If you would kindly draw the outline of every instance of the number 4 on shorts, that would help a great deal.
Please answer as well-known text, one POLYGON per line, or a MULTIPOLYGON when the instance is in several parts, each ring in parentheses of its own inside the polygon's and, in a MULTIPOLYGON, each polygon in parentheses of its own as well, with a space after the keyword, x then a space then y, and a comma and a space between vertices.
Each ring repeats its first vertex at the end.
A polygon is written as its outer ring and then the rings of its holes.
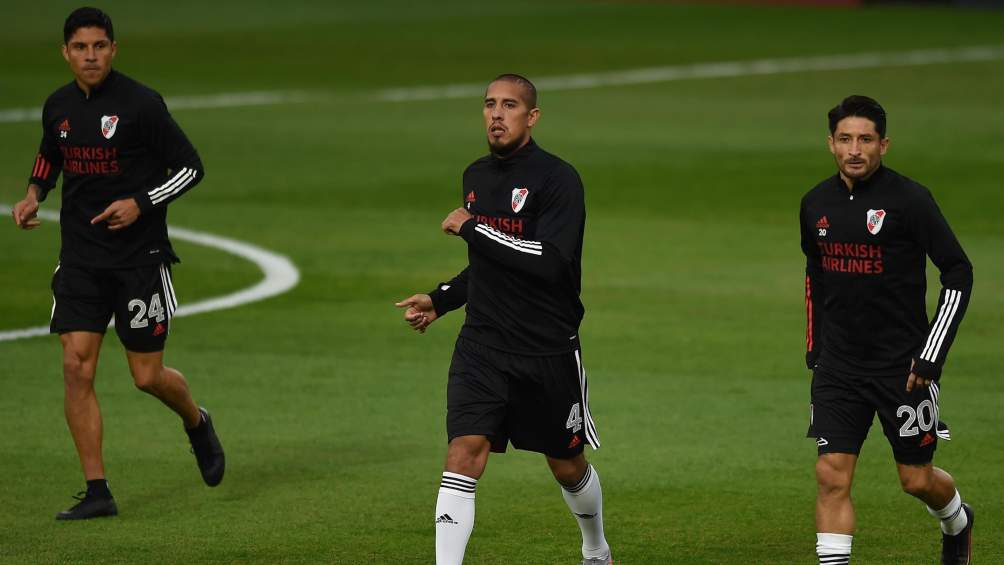
POLYGON ((583 419, 580 413, 580 404, 575 402, 572 406, 566 422, 566 429, 571 429, 572 433, 578 433, 582 428, 583 419))

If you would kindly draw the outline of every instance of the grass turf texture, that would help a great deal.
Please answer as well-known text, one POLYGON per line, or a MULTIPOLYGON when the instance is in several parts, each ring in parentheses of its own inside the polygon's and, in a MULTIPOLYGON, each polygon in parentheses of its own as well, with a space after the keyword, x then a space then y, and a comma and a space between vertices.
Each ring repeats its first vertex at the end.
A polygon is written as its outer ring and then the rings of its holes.
MULTIPOLYGON (((51 520, 83 482, 61 411, 60 349, 54 337, 0 343, 0 476, 4 476, 0 563, 325 562, 429 563, 433 560, 433 510, 444 449, 445 376, 461 313, 450 314, 422 336, 408 332, 392 302, 454 275, 464 264, 464 245, 438 233, 439 222, 459 201, 460 171, 485 150, 477 100, 383 103, 370 98, 376 88, 478 81, 511 69, 531 77, 696 62, 999 43, 1004 13, 918 9, 823 10, 803 8, 697 7, 642 3, 510 3, 503 7, 461 3, 439 8, 382 2, 359 7, 300 2, 277 11, 258 1, 205 5, 183 1, 156 15, 136 4, 105 3, 118 28, 119 68, 169 96, 270 89, 301 90, 317 95, 312 103, 174 112, 207 163, 207 181, 171 207, 171 223, 246 240, 286 254, 302 269, 303 281, 294 291, 266 302, 174 321, 166 360, 187 374, 197 400, 211 410, 229 455, 227 477, 217 490, 203 487, 175 416, 132 388, 118 341, 106 339, 98 379, 109 477, 122 513, 114 519, 67 525, 51 520)), ((936 461, 953 473, 978 514, 977 557, 987 563, 1004 558, 1000 423, 1004 385, 995 377, 1004 309, 1000 229, 1004 62, 989 62, 706 80, 591 90, 542 92, 538 143, 576 165, 587 187, 582 339, 603 449, 590 456, 603 478, 607 532, 619 563, 813 563, 814 444, 805 438, 809 378, 802 363, 804 313, 797 217, 799 196, 834 169, 824 144, 825 111, 847 93, 867 93, 887 106, 893 143, 886 163, 930 187, 976 266, 975 294, 943 379, 942 413, 957 439, 941 445, 936 461)), ((578 559, 579 533, 539 455, 512 452, 492 458, 478 491, 478 521, 468 551, 468 563, 572 563, 578 559)), ((935 562, 940 532, 920 504, 899 492, 889 449, 876 424, 856 476, 856 563, 935 562)), ((18 2, 7 9, 16 25, 0 41, 12 58, 0 83, 4 108, 38 105, 55 86, 70 80, 58 53, 62 20, 75 4, 18 2)), ((48 284, 58 247, 57 227, 50 222, 39 232, 0 231, 0 330, 43 324, 50 306, 48 284)), ((174 271, 179 297, 187 302, 247 286, 258 278, 253 266, 218 252, 178 242, 184 262, 174 271)), ((3 202, 19 199, 38 139, 38 124, 0 124, 6 141, 0 162, 3 202)))

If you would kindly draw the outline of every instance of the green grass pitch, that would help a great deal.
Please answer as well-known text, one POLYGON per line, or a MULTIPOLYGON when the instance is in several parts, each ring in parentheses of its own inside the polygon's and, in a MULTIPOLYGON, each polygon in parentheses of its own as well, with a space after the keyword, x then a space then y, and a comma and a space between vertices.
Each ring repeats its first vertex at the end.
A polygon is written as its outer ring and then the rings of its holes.
MULTIPOLYGON (((302 270, 302 283, 286 295, 235 309, 176 319, 166 361, 186 373, 198 402, 212 410, 228 454, 227 478, 217 490, 203 487, 176 417, 132 387, 118 340, 106 339, 98 377, 107 470, 122 513, 115 519, 66 524, 51 519, 84 483, 63 417, 60 352, 54 337, 0 343, 0 563, 431 563, 434 555, 433 511, 443 457, 446 369, 462 313, 450 314, 422 336, 409 331, 392 303, 456 274, 466 260, 462 243, 439 234, 439 222, 458 202, 461 170, 485 151, 478 98, 386 103, 375 96, 383 88, 481 82, 503 71, 538 77, 694 63, 1004 44, 1004 12, 903 8, 857 10, 676 4, 656 2, 351 3, 180 0, 154 9, 136 3, 106 2, 121 44, 117 67, 171 97, 254 91, 306 92, 305 103, 174 111, 206 163, 207 180, 171 207, 170 223, 248 241, 289 256, 302 270)), ((976 555, 980 563, 1004 562, 1001 337, 1004 278, 1001 173, 1004 168, 1004 61, 988 61, 693 80, 587 90, 542 90, 538 143, 576 165, 585 182, 588 208, 582 297, 588 311, 581 332, 602 449, 588 455, 602 475, 608 536, 619 564, 814 563, 814 444, 806 438, 809 375, 804 368, 803 260, 798 245, 797 212, 800 195, 834 169, 825 145, 825 111, 849 93, 874 95, 889 110, 890 165, 930 187, 975 265, 975 293, 943 378, 942 410, 955 439, 941 445, 936 461, 957 476, 962 494, 977 508, 976 555)), ((478 490, 477 523, 467 554, 471 564, 578 562, 579 534, 540 455, 512 451, 492 458, 478 490)), ((935 563, 940 532, 921 504, 900 493, 889 448, 876 426, 863 450, 854 492, 858 516, 855 564, 935 563)), ((0 110, 33 106, 70 77, 58 52, 62 22, 72 2, 5 3, 8 26, 0 41, 7 58, 0 82, 0 110)), ((58 228, 48 221, 39 232, 19 233, 8 220, 0 235, 0 331, 45 324, 51 303, 48 285, 58 249, 58 228)), ((190 302, 252 285, 260 277, 253 265, 218 251, 179 242, 183 262, 175 271, 180 300, 190 302)), ((0 203, 19 199, 40 137, 38 123, 0 123, 0 203)))

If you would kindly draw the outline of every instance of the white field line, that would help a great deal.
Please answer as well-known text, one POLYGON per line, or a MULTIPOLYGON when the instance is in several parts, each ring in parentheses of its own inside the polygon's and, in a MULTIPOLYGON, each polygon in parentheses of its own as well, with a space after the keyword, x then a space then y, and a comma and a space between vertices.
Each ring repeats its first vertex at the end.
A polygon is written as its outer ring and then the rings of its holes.
MULTIPOLYGON (((900 52, 850 54, 702 63, 633 69, 629 70, 533 78, 538 89, 544 91, 567 90, 660 83, 694 79, 725 78, 805 72, 827 71, 989 61, 1004 59, 1004 46, 976 46, 972 47, 916 50, 900 52)), ((396 102, 478 97, 484 93, 485 82, 437 86, 425 86, 387 89, 377 92, 377 100, 396 102)))
MULTIPOLYGON (((835 55, 702 63, 633 69, 629 70, 565 75, 533 78, 536 86, 545 91, 581 89, 671 82, 682 80, 771 75, 789 73, 846 70, 1004 60, 1004 46, 973 46, 969 47, 835 55)), ((171 97, 167 99, 169 109, 201 109, 277 105, 300 103, 325 96, 301 91, 259 91, 196 96, 171 97)), ((401 102, 476 97, 483 94, 485 83, 462 83, 446 85, 390 88, 371 93, 368 98, 386 102, 401 102)), ((41 107, 0 109, 0 124, 40 121, 41 107)))
MULTIPOLYGON (((1004 46, 973 46, 969 47, 917 50, 900 52, 847 54, 840 55, 763 59, 744 61, 716 62, 634 69, 630 70, 566 75, 534 78, 535 83, 542 91, 566 90, 659 83, 693 79, 724 78, 804 72, 828 71, 1004 60, 1004 46)), ((311 100, 319 95, 300 91, 260 91, 196 96, 171 97, 166 100, 170 109, 202 109, 293 104, 311 100)), ((480 96, 484 90, 484 83, 464 83, 460 84, 393 88, 376 91, 370 97, 379 101, 397 102, 463 98, 480 96)), ((41 115, 41 107, 0 109, 0 123, 37 122, 41 115)))
MULTIPOLYGON (((203 232, 169 226, 169 234, 172 238, 222 250, 255 263, 264 274, 264 278, 255 285, 223 296, 211 298, 182 306, 174 313, 174 317, 178 317, 235 307, 261 300, 284 293, 296 286, 300 279, 300 273, 294 264, 286 257, 247 243, 203 232)), ((39 336, 50 334, 48 325, 14 330, 0 331, 0 342, 39 336)), ((39 210, 39 217, 55 221, 59 218, 58 212, 39 210)), ((9 206, 0 205, 0 208, 9 210, 9 206)))
MULTIPOLYGON (((308 100, 312 97, 308 93, 300 91, 259 91, 255 92, 221 93, 210 95, 170 97, 165 100, 169 109, 202 109, 259 106, 300 103, 308 100)), ((0 123, 13 123, 36 122, 40 121, 42 110, 40 106, 31 108, 16 108, 0 110, 0 123)))

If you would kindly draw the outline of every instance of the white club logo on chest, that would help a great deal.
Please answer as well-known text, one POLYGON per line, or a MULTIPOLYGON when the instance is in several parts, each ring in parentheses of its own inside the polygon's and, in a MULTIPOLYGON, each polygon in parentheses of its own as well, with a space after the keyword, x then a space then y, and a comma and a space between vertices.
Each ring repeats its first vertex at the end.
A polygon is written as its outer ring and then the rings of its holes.
POLYGON ((882 227, 885 219, 887 215, 885 210, 881 209, 877 210, 873 209, 869 209, 866 213, 866 226, 869 232, 873 235, 878 234, 882 227))
POLYGON ((115 133, 119 122, 119 117, 116 115, 108 116, 106 115, 101 117, 101 133, 105 139, 111 139, 115 133))
POLYGON ((514 188, 512 191, 512 198, 511 205, 514 213, 518 213, 525 205, 529 192, 528 188, 522 187, 524 188, 514 188))

